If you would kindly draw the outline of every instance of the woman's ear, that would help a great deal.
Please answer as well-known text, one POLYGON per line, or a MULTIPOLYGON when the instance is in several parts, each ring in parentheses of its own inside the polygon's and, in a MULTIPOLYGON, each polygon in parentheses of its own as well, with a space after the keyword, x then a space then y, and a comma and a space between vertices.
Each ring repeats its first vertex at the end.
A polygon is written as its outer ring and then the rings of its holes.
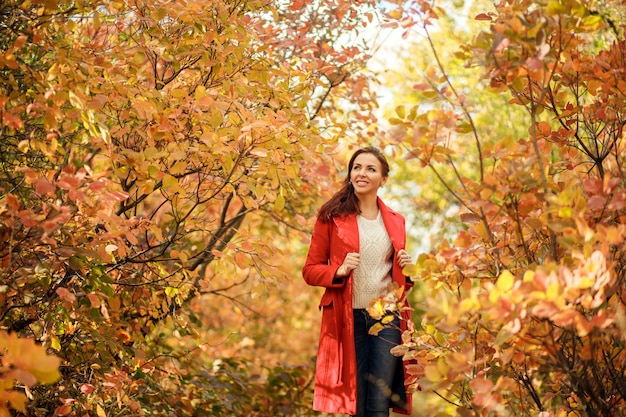
POLYGON ((383 177, 381 181, 380 186, 383 186, 385 183, 386 185, 386 183, 388 179, 388 177, 383 177))

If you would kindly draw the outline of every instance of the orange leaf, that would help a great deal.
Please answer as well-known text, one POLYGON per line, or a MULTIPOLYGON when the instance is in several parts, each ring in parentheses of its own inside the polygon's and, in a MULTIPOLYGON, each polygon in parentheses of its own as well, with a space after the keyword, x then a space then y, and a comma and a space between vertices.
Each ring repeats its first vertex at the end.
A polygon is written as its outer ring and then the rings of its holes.
MULTIPOLYGON (((3 401, 8 401, 8 402, 12 408, 24 414, 27 414, 26 405, 27 398, 24 393, 16 391, 5 391, 0 387, 0 397, 3 401)), ((9 416, 9 413, 3 414, 2 408, 5 404, 0 403, 0 416, 9 416)))
POLYGON ((18 211, 18 210, 20 206, 18 198, 15 195, 8 193, 6 195, 6 199, 8 207, 14 211, 18 211))
POLYGON ((97 294, 93 293, 89 293, 91 294, 88 294, 88 298, 92 306, 92 307, 97 308, 101 305, 100 299, 97 294))
POLYGON ((470 234, 466 231, 461 231, 455 240, 454 245, 457 247, 464 248, 468 248, 470 247, 472 243, 472 239, 470 234))
POLYGON ((249 257, 243 253, 239 253, 235 256, 235 260, 239 268, 246 269, 249 265, 249 257))
POLYGON ((489 393, 493 390, 494 386, 493 382, 487 379, 481 378, 477 378, 470 381, 470 386, 474 392, 474 393, 478 394, 489 393))

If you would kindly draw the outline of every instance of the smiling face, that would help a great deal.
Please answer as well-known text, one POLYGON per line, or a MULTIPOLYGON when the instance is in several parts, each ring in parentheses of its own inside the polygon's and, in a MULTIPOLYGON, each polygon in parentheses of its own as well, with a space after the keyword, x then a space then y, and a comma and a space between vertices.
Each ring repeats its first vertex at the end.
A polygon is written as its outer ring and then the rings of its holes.
POLYGON ((370 153, 360 153, 354 160, 350 173, 350 181, 357 196, 376 195, 379 187, 386 183, 388 178, 383 172, 383 168, 379 159, 374 155, 370 153))

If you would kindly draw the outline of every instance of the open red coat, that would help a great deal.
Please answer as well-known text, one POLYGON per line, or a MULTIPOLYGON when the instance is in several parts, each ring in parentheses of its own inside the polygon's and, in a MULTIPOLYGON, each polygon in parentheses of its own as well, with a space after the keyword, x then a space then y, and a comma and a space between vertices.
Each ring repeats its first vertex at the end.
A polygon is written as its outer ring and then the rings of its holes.
MULTIPOLYGON (((326 289, 321 299, 322 319, 317 361, 313 409, 327 413, 356 414, 356 356, 354 342, 354 332, 352 302, 352 273, 345 279, 335 279, 335 274, 349 252, 359 252, 359 236, 356 215, 352 214, 343 218, 334 218, 328 223, 317 220, 312 234, 310 248, 302 271, 304 279, 309 285, 325 287, 326 289)), ((412 284, 403 274, 397 260, 398 251, 405 248, 406 241, 405 218, 388 207, 378 198, 378 205, 394 250, 392 276, 393 281, 408 289, 412 284)), ((411 397, 407 394, 405 410, 394 407, 394 411, 404 414, 411 414, 411 397)), ((394 382, 394 387, 401 387, 406 391, 404 384, 405 372, 397 372, 398 380, 394 382)), ((410 320, 410 312, 406 310, 403 314, 405 320, 401 320, 402 330, 406 329, 406 320, 410 320)))

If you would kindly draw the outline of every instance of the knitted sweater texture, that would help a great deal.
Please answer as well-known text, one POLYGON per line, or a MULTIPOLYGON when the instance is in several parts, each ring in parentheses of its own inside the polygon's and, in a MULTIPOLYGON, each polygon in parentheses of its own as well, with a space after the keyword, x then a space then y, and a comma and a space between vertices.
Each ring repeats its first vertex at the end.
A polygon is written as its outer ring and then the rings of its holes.
POLYGON ((370 220, 361 216, 357 216, 360 244, 360 259, 358 267, 353 271, 353 308, 367 308, 371 300, 382 295, 392 280, 391 276, 393 247, 379 211, 376 219, 370 220))

